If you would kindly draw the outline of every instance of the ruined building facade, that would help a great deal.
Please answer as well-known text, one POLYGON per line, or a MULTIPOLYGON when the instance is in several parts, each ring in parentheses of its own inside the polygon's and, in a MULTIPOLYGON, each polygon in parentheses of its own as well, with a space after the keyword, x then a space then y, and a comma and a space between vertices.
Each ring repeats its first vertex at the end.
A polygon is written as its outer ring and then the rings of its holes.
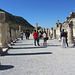
POLYGON ((62 23, 58 22, 60 21, 58 19, 57 22, 55 26, 56 32, 56 38, 58 39, 60 36, 60 34, 63 28, 66 32, 67 30, 68 36, 68 41, 69 43, 73 43, 74 42, 75 34, 75 13, 73 12, 71 12, 69 17, 66 17, 66 21, 62 23))

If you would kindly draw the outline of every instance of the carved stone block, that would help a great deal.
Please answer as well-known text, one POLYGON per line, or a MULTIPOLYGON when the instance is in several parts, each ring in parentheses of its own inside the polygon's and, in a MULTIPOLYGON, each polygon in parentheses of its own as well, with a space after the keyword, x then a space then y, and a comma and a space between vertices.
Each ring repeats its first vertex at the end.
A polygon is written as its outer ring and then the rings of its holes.
POLYGON ((1 12, 0 10, 0 23, 5 22, 5 12, 1 12))

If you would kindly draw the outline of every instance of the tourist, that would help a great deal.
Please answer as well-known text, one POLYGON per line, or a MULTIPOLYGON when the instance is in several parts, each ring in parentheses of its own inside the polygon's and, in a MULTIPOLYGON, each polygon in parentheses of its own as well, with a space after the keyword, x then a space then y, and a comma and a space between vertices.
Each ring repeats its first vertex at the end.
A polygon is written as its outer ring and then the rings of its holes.
POLYGON ((25 33, 26 39, 28 39, 29 41, 30 33, 28 29, 25 33))
POLYGON ((44 40, 43 45, 45 47, 47 47, 47 43, 48 37, 47 39, 47 34, 44 30, 43 37, 44 40))
POLYGON ((23 40, 23 32, 20 33, 21 40, 23 40))
POLYGON ((39 43, 38 38, 38 34, 35 29, 33 35, 34 40, 34 44, 36 47, 36 43, 37 41, 37 45, 40 46, 39 43))
POLYGON ((66 32, 64 32, 64 29, 63 29, 60 35, 61 41, 61 47, 66 48, 66 32))
POLYGON ((39 33, 39 39, 41 39, 43 34, 40 30, 39 33))

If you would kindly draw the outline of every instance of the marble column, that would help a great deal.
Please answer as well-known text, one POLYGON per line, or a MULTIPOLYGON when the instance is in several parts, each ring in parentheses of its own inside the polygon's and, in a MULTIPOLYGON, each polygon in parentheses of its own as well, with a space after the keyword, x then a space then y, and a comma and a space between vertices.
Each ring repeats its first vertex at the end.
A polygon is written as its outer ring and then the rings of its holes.
POLYGON ((56 39, 56 30, 57 29, 53 28, 53 39, 56 39))
POLYGON ((36 23, 36 32, 39 30, 37 29, 38 27, 38 23, 36 23))
POLYGON ((48 28, 48 38, 50 38, 50 30, 48 28))
POLYGON ((45 28, 43 28, 43 33, 45 30, 45 28))
POLYGON ((71 21, 68 26, 68 41, 69 43, 73 43, 73 22, 71 21))
POLYGON ((48 38, 48 27, 46 30, 47 36, 48 38))
POLYGON ((50 32, 50 39, 54 38, 53 37, 53 27, 51 27, 50 32))

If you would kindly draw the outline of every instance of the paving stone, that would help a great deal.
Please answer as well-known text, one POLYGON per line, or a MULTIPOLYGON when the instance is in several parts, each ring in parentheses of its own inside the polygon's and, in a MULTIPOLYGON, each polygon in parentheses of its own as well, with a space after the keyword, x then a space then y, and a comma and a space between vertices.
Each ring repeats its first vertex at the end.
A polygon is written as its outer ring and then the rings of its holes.
POLYGON ((34 46, 33 42, 34 40, 33 41, 33 37, 31 34, 30 39, 31 40, 26 40, 24 36, 24 40, 20 40, 16 42, 18 43, 14 43, 16 44, 12 46, 13 48, 8 50, 8 55, 2 56, 0 58, 1 66, 2 64, 4 68, 1 67, 0 70, 0 75, 75 75, 75 47, 72 47, 72 44, 69 44, 69 47, 65 48, 61 48, 60 43, 59 41, 55 39, 56 40, 48 40, 47 43, 48 41, 47 45, 48 45, 47 47, 43 47, 43 40, 40 40, 40 46, 34 46))

